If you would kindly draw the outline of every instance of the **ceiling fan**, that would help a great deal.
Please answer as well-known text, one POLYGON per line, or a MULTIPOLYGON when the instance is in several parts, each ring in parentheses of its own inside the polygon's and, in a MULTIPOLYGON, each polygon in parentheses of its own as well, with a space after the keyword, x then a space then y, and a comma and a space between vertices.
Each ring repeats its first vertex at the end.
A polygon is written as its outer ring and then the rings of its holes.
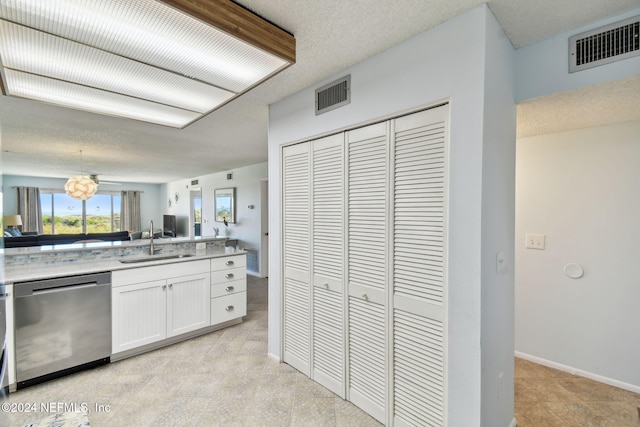
POLYGON ((90 179, 99 185, 100 184, 117 185, 121 185, 123 184, 119 182, 107 181, 100 180, 96 174, 92 174, 91 176, 90 174, 90 179))

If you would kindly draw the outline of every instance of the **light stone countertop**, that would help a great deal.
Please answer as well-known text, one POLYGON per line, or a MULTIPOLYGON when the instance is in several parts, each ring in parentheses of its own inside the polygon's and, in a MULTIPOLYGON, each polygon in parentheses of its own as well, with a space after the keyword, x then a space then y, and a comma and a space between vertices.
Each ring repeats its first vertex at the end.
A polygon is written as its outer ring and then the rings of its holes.
MULTIPOLYGON (((97 259, 84 260, 80 259, 58 264, 34 263, 29 264, 28 267, 22 266, 13 267, 5 264, 4 275, 4 284, 11 284, 20 282, 45 279, 66 276, 94 273, 128 269, 180 262, 186 262, 204 259, 246 254, 243 250, 221 247, 203 250, 195 250, 188 253, 192 256, 182 258, 164 259, 134 263, 123 263, 118 260, 153 257, 147 254, 96 260, 97 259)), ((160 257, 167 255, 161 252, 154 256, 160 257)))
MULTIPOLYGON (((53 252, 60 252, 84 250, 136 247, 150 246, 150 239, 143 239, 119 241, 101 241, 81 243, 71 243, 55 245, 30 246, 17 248, 1 249, 0 251, 6 255, 31 254, 45 254, 53 252)), ((203 237, 191 238, 185 237, 169 238, 163 237, 154 239, 154 245, 157 246, 180 243, 203 243, 215 241, 224 241, 228 238, 220 237, 203 237)))

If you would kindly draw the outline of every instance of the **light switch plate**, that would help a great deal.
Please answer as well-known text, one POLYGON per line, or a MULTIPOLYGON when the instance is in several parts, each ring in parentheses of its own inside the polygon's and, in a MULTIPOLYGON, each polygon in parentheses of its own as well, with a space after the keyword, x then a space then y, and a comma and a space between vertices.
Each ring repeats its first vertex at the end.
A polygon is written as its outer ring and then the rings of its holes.
POLYGON ((545 250, 545 234, 535 234, 527 233, 526 236, 526 248, 531 249, 545 250))

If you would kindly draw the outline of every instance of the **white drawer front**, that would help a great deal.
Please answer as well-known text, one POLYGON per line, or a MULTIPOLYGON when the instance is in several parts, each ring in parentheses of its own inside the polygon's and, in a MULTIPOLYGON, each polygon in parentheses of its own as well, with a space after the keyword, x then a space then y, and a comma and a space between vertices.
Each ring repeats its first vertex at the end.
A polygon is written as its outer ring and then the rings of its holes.
POLYGON ((211 292, 210 294, 211 298, 214 298, 231 294, 246 291, 246 279, 240 279, 242 280, 237 280, 226 283, 211 284, 211 292))
POLYGON ((235 268, 211 272, 211 284, 225 283, 246 278, 246 267, 241 267, 239 268, 235 268))
POLYGON ((212 258, 211 261, 211 271, 223 270, 225 269, 241 267, 246 267, 246 255, 242 255, 230 256, 226 257, 212 258))
POLYGON ((233 294, 211 299, 211 324, 212 326, 217 324, 232 320, 246 315, 246 306, 247 308, 246 299, 247 299, 246 292, 241 292, 233 294))

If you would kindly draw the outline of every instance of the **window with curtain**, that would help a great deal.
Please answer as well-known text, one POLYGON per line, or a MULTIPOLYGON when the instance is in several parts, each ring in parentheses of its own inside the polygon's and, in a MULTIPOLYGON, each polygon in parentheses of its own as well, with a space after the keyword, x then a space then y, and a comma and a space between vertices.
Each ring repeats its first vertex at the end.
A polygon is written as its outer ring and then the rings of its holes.
POLYGON ((140 193, 139 191, 121 191, 121 230, 125 230, 131 232, 140 231, 141 229, 140 193))
POLYGON ((40 189, 36 187, 19 187, 17 189, 17 214, 21 215, 22 223, 22 230, 24 231, 42 233, 43 229, 42 212, 40 198, 40 189))

